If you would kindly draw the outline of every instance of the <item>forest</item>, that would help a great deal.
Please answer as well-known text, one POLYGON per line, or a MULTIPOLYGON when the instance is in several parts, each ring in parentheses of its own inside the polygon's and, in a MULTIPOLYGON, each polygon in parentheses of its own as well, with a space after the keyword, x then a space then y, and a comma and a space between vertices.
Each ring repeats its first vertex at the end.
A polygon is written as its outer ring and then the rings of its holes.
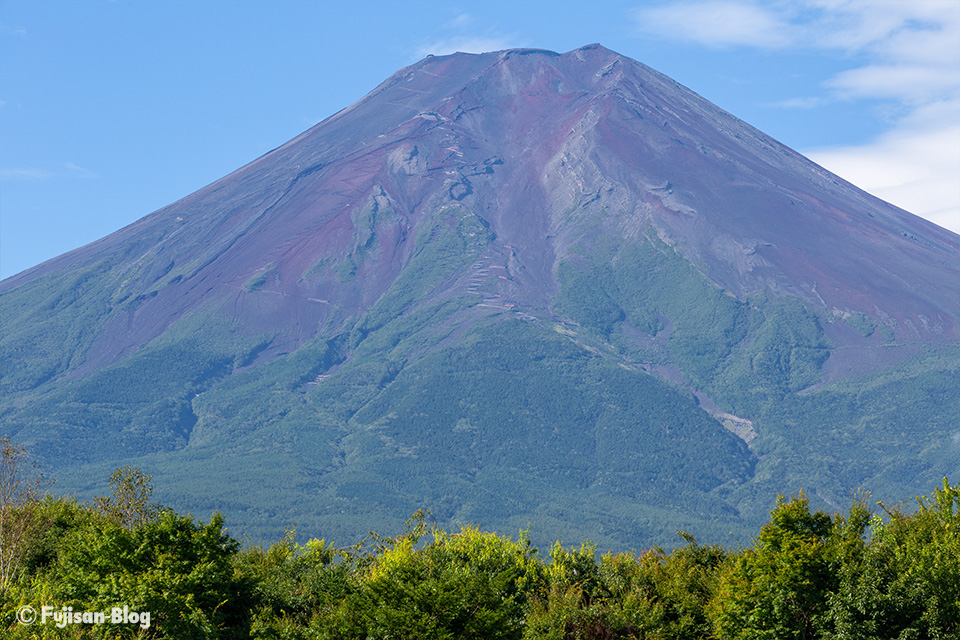
MULTIPOLYGON (((300 543, 312 536, 352 543, 371 530, 395 534, 416 509, 427 506, 439 527, 455 532, 463 522, 514 535, 528 527, 531 544, 545 551, 556 540, 591 540, 603 551, 673 544, 679 529, 724 547, 754 537, 781 493, 807 488, 824 504, 847 507, 850 488, 869 487, 877 498, 891 503, 928 492, 931 479, 955 476, 960 389, 955 345, 898 341, 877 318, 842 316, 795 298, 757 292, 739 298, 722 289, 647 227, 640 237, 585 240, 556 264, 556 294, 547 310, 520 298, 508 309, 497 286, 448 290, 448 284, 475 272, 492 238, 478 213, 460 204, 436 211, 419 222, 415 250, 403 272, 358 316, 346 305, 334 311, 329 326, 287 353, 269 346, 278 335, 270 326, 249 326, 221 314, 219 302, 183 315, 160 336, 116 362, 80 372, 111 313, 135 313, 137 298, 157 292, 101 284, 140 276, 122 271, 129 258, 118 257, 4 293, 0 363, 16 363, 0 375, 0 424, 57 478, 57 492, 89 500, 105 491, 105 478, 119 465, 137 466, 155 475, 162 502, 204 518, 221 509, 234 536, 275 541, 294 522, 300 543), (748 420, 757 435, 747 442, 720 415, 748 420), (835 337, 850 334, 862 348, 846 349, 835 337)), ((356 246, 349 260, 321 259, 309 268, 353 289, 375 252, 378 215, 386 222, 395 214, 372 205, 358 213, 356 246)), ((243 286, 250 292, 263 285, 258 271, 243 286)), ((173 269, 162 282, 185 275, 173 269)))
POLYGON ((806 495, 781 496, 754 540, 732 549, 705 543, 680 530, 675 548, 599 554, 589 541, 570 547, 558 542, 542 552, 531 544, 528 531, 519 531, 516 538, 467 526, 451 533, 437 526, 429 511, 419 510, 408 520, 406 530, 391 537, 373 532, 357 545, 339 546, 318 538, 299 544, 296 531, 268 544, 237 540, 227 533, 225 517, 217 512, 206 523, 153 502, 152 477, 132 467, 118 468, 109 478, 112 493, 88 503, 49 494, 50 484, 23 449, 0 438, 0 627, 5 638, 322 639, 476 639, 557 640, 666 639, 960 639, 960 486, 948 482, 910 504, 872 503, 867 492, 854 495, 846 512, 813 511, 806 495))

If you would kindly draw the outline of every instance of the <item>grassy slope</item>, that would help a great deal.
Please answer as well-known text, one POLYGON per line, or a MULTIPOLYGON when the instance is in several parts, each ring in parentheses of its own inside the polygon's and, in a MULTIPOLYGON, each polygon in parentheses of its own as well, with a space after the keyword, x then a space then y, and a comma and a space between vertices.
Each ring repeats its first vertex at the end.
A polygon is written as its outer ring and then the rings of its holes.
POLYGON ((764 493, 796 491, 803 486, 830 504, 845 504, 850 491, 863 486, 890 500, 904 499, 921 491, 923 485, 957 473, 960 450, 956 420, 960 410, 956 347, 929 351, 916 360, 868 377, 817 386, 830 348, 821 325, 832 320, 792 299, 760 296, 742 302, 728 296, 701 277, 695 268, 654 238, 645 243, 592 249, 589 259, 577 258, 562 264, 558 273, 561 285, 560 307, 626 358, 654 365, 673 365, 682 373, 683 381, 710 396, 722 410, 751 420, 759 434, 751 447, 761 458, 754 481, 737 489, 731 499, 749 517, 759 517, 769 509, 764 493), (656 272, 656 280, 642 277, 656 272))
POLYGON ((829 350, 818 315, 794 301, 762 297, 740 302, 708 283, 694 267, 656 239, 595 248, 560 263, 557 311, 563 322, 522 320, 519 313, 494 314, 462 335, 450 337, 478 300, 443 295, 445 282, 478 257, 492 237, 479 218, 462 209, 445 209, 422 223, 412 261, 386 294, 348 333, 318 337, 296 351, 255 367, 246 366, 270 336, 251 335, 209 313, 198 312, 133 356, 86 379, 51 381, 75 364, 108 306, 94 285, 102 265, 10 294, 4 301, 4 426, 37 454, 60 481, 60 489, 81 496, 103 493, 102 480, 118 465, 132 462, 151 472, 173 506, 200 514, 222 508, 239 533, 272 538, 292 523, 305 535, 352 542, 368 529, 393 530, 417 507, 430 507, 443 526, 469 522, 510 532, 529 526, 549 540, 591 538, 607 548, 637 548, 670 541, 679 527, 702 535, 745 534, 765 518, 771 495, 807 487, 813 495, 844 504, 849 490, 865 485, 886 500, 916 495, 939 477, 956 473, 957 358, 938 354, 872 378, 814 387, 829 350), (759 434, 752 452, 701 409, 688 390, 642 372, 643 367, 677 371, 684 383, 708 394, 723 410, 751 420, 759 434))

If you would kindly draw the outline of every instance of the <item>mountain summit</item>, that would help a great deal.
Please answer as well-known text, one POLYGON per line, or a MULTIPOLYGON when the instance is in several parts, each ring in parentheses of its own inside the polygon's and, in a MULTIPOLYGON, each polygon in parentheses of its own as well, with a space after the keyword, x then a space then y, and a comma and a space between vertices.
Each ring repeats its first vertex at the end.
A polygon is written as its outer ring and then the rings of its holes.
POLYGON ((765 517, 771 496, 801 488, 833 505, 861 485, 890 500, 922 493, 936 478, 957 473, 960 434, 957 430, 958 236, 866 194, 664 76, 596 44, 563 54, 531 49, 431 57, 401 70, 356 103, 215 183, 107 237, 0 282, 3 310, 3 423, 12 436, 42 458, 66 490, 95 491, 91 475, 125 463, 147 469, 178 508, 222 509, 246 531, 272 535, 294 521, 301 531, 347 542, 378 523, 393 527, 421 505, 445 522, 537 529, 555 537, 589 537, 608 547, 668 542, 675 529, 743 531, 765 517))

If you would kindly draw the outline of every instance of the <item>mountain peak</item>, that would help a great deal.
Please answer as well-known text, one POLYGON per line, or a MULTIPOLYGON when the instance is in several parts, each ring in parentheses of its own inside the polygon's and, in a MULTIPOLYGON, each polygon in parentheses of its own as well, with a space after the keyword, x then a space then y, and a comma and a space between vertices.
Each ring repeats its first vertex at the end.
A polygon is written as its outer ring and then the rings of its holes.
MULTIPOLYGON (((141 347, 201 301, 259 298, 242 284, 269 271, 276 279, 274 289, 299 300, 331 299, 349 315, 362 312, 384 292, 413 251, 417 226, 425 212, 446 206, 465 206, 481 215, 502 244, 511 244, 525 275, 516 299, 548 313, 557 261, 582 247, 591 233, 568 212, 590 208, 599 227, 632 237, 647 227, 703 270, 717 285, 739 297, 765 292, 792 295, 835 314, 863 313, 888 324, 896 335, 952 339, 957 331, 953 273, 957 236, 869 196, 655 71, 594 43, 562 54, 536 49, 430 57, 397 72, 363 99, 231 175, 113 235, 4 282, 5 289, 72 264, 92 262, 133 243, 165 269, 144 268, 146 257, 118 264, 129 287, 155 292, 141 304, 157 310, 135 314, 119 348, 111 335, 108 360, 141 347), (337 261, 359 250, 357 210, 388 208, 396 222, 376 268, 368 263, 349 284, 312 270, 320 254, 337 261), (891 265, 897 265, 896 282, 925 282, 927 287, 902 287, 891 282, 891 265)), ((261 317, 262 305, 239 304, 237 317, 260 327, 279 322, 292 347, 316 334, 319 324, 305 329, 298 314, 261 317)), ((328 319, 329 310, 315 309, 307 315, 328 319)))
MULTIPOLYGON (((394 74, 359 101, 226 177, 102 239, 0 283, 4 304, 4 426, 48 461, 67 466, 145 458, 179 471, 187 465, 219 499, 239 493, 223 488, 241 466, 256 479, 255 495, 278 480, 263 469, 288 467, 302 492, 267 510, 285 525, 308 512, 334 529, 358 514, 390 512, 400 522, 415 508, 437 501, 447 518, 523 525, 534 517, 570 524, 564 513, 590 513, 593 522, 612 523, 610 514, 645 513, 651 522, 691 495, 704 511, 731 521, 757 504, 756 491, 812 485, 835 501, 869 482, 915 495, 956 466, 956 365, 960 237, 864 193, 658 72, 596 44, 561 54, 533 49, 429 57, 394 74)), ((592 530, 636 546, 636 521, 617 516, 613 534, 592 530)), ((268 517, 254 498, 244 498, 252 519, 268 517)))
MULTIPOLYGON (((582 244, 590 233, 564 212, 586 208, 609 212, 595 222, 631 236, 648 227, 733 295, 742 297, 764 291, 792 295, 837 314, 862 313, 884 320, 896 334, 952 337, 958 332, 952 272, 957 236, 867 195, 654 70, 595 43, 561 54, 536 48, 430 57, 399 71, 361 100, 229 176, 103 240, 56 259, 0 285, 6 289, 72 264, 92 262, 133 242, 153 258, 170 262, 162 273, 141 266, 145 258, 116 267, 134 274, 121 280, 156 292, 142 304, 159 308, 135 321, 117 355, 144 345, 189 308, 210 297, 249 297, 241 284, 267 271, 277 274, 277 289, 300 299, 342 297, 350 314, 362 311, 384 291, 409 256, 424 212, 448 205, 466 206, 481 215, 501 242, 524 248, 515 252, 530 278, 519 297, 543 311, 549 310, 555 262, 582 244), (399 222, 392 261, 360 275, 373 278, 365 296, 350 293, 359 283, 316 278, 300 249, 288 254, 281 247, 305 247, 339 261, 358 232, 355 209, 388 206, 399 222), (899 282, 925 282, 926 288, 896 286, 889 280, 895 263, 899 282), (195 240, 187 245, 174 240, 182 235, 195 240), (330 233, 344 224, 353 233, 330 233)), ((289 333, 294 345, 314 334, 316 328, 289 333)), ((255 307, 239 306, 239 317, 250 319, 255 307)))

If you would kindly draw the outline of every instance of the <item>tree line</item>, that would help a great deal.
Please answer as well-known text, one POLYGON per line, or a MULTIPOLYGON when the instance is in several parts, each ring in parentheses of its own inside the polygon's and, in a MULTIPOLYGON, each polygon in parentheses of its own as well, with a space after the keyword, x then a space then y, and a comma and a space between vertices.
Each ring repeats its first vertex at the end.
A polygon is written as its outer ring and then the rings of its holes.
POLYGON ((846 514, 814 511, 804 493, 781 498, 750 546, 735 549, 703 544, 680 531, 681 544, 669 552, 657 547, 640 552, 599 554, 589 542, 569 548, 558 542, 542 556, 522 531, 516 539, 468 526, 451 533, 437 526, 427 511, 415 512, 404 532, 389 538, 373 532, 358 545, 339 547, 318 539, 299 544, 293 531, 272 544, 244 545, 226 533, 220 513, 205 523, 154 503, 150 476, 126 466, 110 476, 112 494, 89 503, 46 494, 46 483, 22 448, 0 438, 0 626, 4 638, 334 639, 511 639, 522 640, 703 639, 960 639, 960 485, 943 484, 911 505, 872 505, 865 493, 855 496, 846 514), (110 621, 84 622, 79 614, 123 607, 149 614, 149 625, 110 621), (24 615, 45 606, 76 613, 76 622, 59 625, 24 615))

